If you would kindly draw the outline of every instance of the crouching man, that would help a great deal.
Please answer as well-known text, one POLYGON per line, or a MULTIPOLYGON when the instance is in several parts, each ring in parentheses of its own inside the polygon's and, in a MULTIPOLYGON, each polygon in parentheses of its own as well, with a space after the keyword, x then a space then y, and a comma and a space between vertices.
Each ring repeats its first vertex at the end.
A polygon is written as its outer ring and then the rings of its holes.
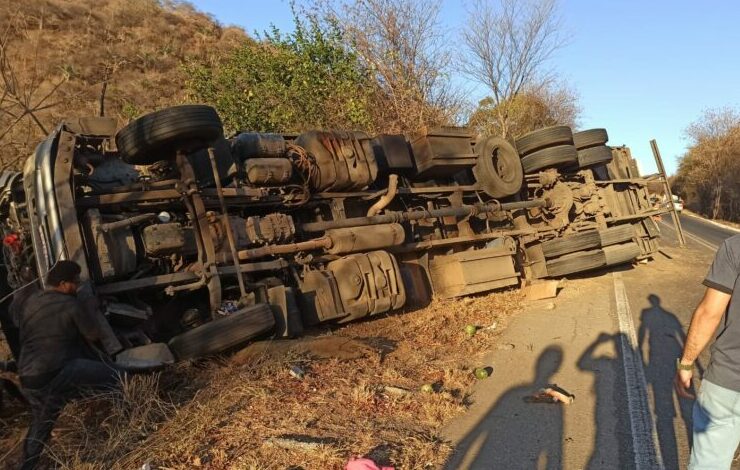
POLYGON ((96 321, 86 315, 76 296, 80 281, 80 265, 71 261, 58 261, 47 274, 47 289, 34 293, 25 303, 19 317, 20 337, 20 354, 18 370, 23 391, 32 408, 32 421, 24 442, 22 469, 31 469, 35 468, 59 415, 68 401, 79 396, 81 392, 93 389, 110 389, 118 384, 118 374, 116 369, 100 360, 91 347, 101 338, 96 321))

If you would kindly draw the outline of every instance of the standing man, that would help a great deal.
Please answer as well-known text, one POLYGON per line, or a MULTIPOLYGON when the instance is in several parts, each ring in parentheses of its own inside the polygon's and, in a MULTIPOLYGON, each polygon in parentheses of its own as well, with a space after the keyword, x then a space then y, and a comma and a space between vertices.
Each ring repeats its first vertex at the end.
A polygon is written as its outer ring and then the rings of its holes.
POLYGON ((19 318, 20 334, 20 356, 18 369, 23 392, 32 407, 32 421, 24 442, 22 470, 35 468, 57 418, 68 401, 78 396, 82 390, 113 387, 119 378, 115 369, 97 358, 90 346, 101 339, 96 321, 86 316, 76 296, 80 281, 80 265, 71 261, 58 261, 47 274, 47 289, 32 294, 25 303, 19 318))
POLYGON ((704 283, 707 288, 704 297, 693 314, 682 356, 677 362, 675 385, 678 394, 683 397, 694 398, 690 391, 694 362, 715 334, 715 340, 711 348, 711 359, 704 376, 698 398, 693 407, 693 445, 689 466, 689 470, 712 469, 729 469, 736 449, 740 441, 740 234, 725 240, 718 250, 704 283))

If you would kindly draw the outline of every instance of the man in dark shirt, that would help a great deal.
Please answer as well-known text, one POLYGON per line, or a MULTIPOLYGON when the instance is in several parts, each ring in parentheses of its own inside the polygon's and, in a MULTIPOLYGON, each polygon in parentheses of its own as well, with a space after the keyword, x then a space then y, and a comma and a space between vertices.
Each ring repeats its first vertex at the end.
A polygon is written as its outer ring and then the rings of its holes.
POLYGON ((47 274, 48 288, 31 295, 25 303, 19 318, 21 351, 18 365, 20 380, 24 394, 32 407, 32 421, 24 443, 22 470, 35 468, 57 418, 68 401, 78 396, 84 390, 114 387, 118 379, 117 370, 95 357, 90 346, 101 338, 95 321, 86 315, 76 297, 76 292, 80 283, 80 266, 70 261, 58 261, 47 274))
POLYGON ((674 383, 679 396, 693 398, 690 392, 694 362, 713 338, 710 361, 702 381, 698 397, 693 410, 693 445, 688 468, 692 470, 709 469, 730 469, 740 439, 740 234, 725 240, 719 248, 712 265, 703 283, 707 288, 703 299, 693 314, 682 356, 677 361, 677 371, 674 383))

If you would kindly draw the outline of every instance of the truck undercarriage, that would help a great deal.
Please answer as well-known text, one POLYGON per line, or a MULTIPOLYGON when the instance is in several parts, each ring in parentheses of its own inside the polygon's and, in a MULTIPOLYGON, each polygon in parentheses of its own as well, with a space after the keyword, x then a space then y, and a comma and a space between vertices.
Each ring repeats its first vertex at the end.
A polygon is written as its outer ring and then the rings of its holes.
POLYGON ((606 147, 607 135, 601 128, 574 134, 566 127, 546 128, 512 142, 496 137, 476 137, 464 128, 439 128, 411 136, 389 135, 369 136, 363 132, 313 131, 292 135, 243 132, 226 140, 216 111, 204 105, 173 107, 141 117, 116 133, 113 119, 87 118, 61 124, 26 162, 22 172, 4 171, 0 177, 0 224, 8 293, 32 283, 44 287, 46 273, 58 260, 69 259, 81 264, 83 281, 88 279, 95 295, 85 304, 109 333, 103 348, 121 362, 149 366, 221 352, 259 336, 290 337, 300 335, 304 327, 326 322, 340 323, 426 304, 434 297, 451 298, 646 258, 657 250, 658 233, 645 179, 639 177, 628 149, 606 147))

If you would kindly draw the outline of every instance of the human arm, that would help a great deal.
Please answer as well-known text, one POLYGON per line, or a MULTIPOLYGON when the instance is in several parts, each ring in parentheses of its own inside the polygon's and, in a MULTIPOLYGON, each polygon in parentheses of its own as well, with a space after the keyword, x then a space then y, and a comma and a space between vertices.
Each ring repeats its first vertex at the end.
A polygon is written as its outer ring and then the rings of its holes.
MULTIPOLYGON (((684 365, 692 365, 707 345, 714 334, 728 306, 731 295, 712 288, 707 288, 704 297, 693 314, 680 362, 684 365)), ((694 370, 677 370, 675 381, 675 386, 678 394, 685 398, 695 398, 689 391, 694 370)))

